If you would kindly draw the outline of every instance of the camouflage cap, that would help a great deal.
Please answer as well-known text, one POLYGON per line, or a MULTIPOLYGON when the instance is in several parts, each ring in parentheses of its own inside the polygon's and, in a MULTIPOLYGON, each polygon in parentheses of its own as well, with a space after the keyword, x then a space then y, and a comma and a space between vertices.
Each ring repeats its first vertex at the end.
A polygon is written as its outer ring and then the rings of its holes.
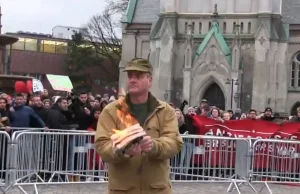
POLYGON ((136 71, 148 73, 152 74, 153 70, 151 63, 148 60, 140 58, 135 58, 128 62, 127 66, 124 71, 125 72, 132 71, 136 71))

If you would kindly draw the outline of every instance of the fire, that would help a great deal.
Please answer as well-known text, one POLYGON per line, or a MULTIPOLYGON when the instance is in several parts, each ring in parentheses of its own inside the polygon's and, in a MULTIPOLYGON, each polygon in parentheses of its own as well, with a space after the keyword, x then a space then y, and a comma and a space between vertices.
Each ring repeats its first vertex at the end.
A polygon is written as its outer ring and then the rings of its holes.
POLYGON ((121 92, 119 97, 118 102, 121 108, 117 110, 116 114, 122 124, 125 128, 125 130, 111 129, 114 133, 113 137, 116 140, 112 140, 116 142, 114 144, 117 148, 119 145, 119 149, 124 148, 124 149, 127 147, 133 145, 131 144, 139 143, 140 141, 146 133, 143 131, 139 131, 139 129, 137 128, 127 129, 130 127, 135 125, 139 125, 137 120, 129 113, 129 108, 127 102, 126 104, 125 95, 125 90, 121 87, 121 92))
MULTIPOLYGON (((138 122, 128 111, 128 106, 126 102, 125 101, 125 96, 126 94, 124 89, 122 87, 120 90, 120 96, 118 100, 118 101, 121 106, 121 110, 118 109, 117 112, 117 116, 120 120, 123 125, 127 128, 134 125, 138 123, 138 122)), ((113 130, 115 133, 119 131, 120 130, 114 129, 113 130)))

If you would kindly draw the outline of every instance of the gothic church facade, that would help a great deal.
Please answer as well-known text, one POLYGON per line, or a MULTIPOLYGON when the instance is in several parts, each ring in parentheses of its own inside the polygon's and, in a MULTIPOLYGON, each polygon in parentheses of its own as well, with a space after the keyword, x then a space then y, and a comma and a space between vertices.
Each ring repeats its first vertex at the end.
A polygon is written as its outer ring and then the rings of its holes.
POLYGON ((201 99, 208 99, 211 104, 223 109, 235 109, 239 108, 246 111, 252 108, 261 111, 266 107, 270 107, 279 112, 291 112, 299 105, 300 97, 300 17, 297 13, 300 9, 300 1, 294 0, 164 0, 130 0, 126 14, 122 19, 123 27, 123 42, 122 59, 120 65, 120 75, 119 88, 126 88, 126 74, 122 72, 127 62, 132 58, 137 57, 148 58, 154 66, 152 93, 161 100, 179 103, 183 100, 187 100, 191 106, 199 105, 201 99))

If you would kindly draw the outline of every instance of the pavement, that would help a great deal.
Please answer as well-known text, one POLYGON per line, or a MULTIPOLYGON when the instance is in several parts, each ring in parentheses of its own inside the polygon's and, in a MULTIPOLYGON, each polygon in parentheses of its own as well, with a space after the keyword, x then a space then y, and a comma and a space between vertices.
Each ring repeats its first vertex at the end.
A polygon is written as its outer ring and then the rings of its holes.
MULTIPOLYGON (((39 194, 98 194, 107 194, 107 183, 85 183, 83 184, 76 184, 54 185, 48 185, 46 186, 42 185, 38 186, 39 194)), ((173 183, 173 194, 223 194, 227 193, 228 183, 173 183)), ((299 194, 300 187, 291 186, 275 185, 269 185, 272 190, 273 194, 299 194)), ((241 194, 248 194, 255 193, 250 188, 246 186, 241 186, 241 194)), ((34 192, 33 186, 22 187, 30 194, 33 194, 34 192)), ((23 194, 21 191, 15 188, 15 189, 9 191, 7 194, 23 194)), ((255 188, 259 191, 262 187, 262 185, 255 185, 255 188)), ((260 194, 270 194, 266 188, 260 194)), ((231 194, 237 194, 237 191, 232 191, 231 194)))

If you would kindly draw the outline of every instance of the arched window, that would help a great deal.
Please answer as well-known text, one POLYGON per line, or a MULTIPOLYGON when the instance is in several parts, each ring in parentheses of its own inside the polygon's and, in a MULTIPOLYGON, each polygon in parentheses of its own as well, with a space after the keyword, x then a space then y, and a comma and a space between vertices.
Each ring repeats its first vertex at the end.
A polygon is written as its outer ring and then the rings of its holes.
POLYGON ((296 88, 300 88, 300 52, 297 54, 296 54, 292 61, 290 68, 290 87, 296 88))

